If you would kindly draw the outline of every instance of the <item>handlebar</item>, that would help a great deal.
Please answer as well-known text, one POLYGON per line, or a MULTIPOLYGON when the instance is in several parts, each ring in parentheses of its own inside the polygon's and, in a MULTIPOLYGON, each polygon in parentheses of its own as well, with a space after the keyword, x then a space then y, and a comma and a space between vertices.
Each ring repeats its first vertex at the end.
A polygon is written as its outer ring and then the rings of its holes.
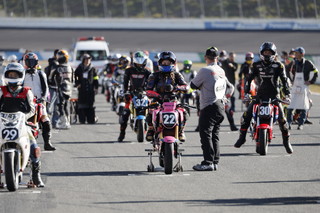
POLYGON ((289 105, 290 103, 288 101, 280 99, 281 98, 276 98, 271 100, 270 97, 268 101, 264 100, 262 100, 258 97, 256 96, 252 96, 251 99, 246 101, 244 99, 244 102, 248 102, 260 100, 262 103, 271 103, 278 102, 282 103, 287 104, 289 105))

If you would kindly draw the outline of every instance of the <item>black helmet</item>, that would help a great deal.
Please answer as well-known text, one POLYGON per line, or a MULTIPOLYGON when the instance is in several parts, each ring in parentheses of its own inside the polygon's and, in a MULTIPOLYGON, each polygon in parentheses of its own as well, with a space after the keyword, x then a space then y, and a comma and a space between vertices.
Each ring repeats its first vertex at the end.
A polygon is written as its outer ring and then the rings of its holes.
POLYGON ((175 69, 176 57, 174 53, 170 51, 164 51, 166 52, 161 52, 159 56, 158 64, 159 66, 159 71, 162 72, 170 72, 175 71, 175 69), (169 65, 162 65, 162 62, 165 60, 169 60, 172 64, 168 66, 169 65))
POLYGON ((161 65, 162 61, 164 60, 168 60, 172 62, 174 65, 176 62, 176 57, 174 53, 170 51, 164 51, 166 52, 161 52, 159 56, 158 64, 161 65))
POLYGON ((36 68, 36 67, 38 64, 38 57, 35 53, 31 52, 30 52, 24 55, 24 61, 26 68, 26 69, 31 68, 36 68))
POLYGON ((276 47, 274 43, 270 42, 267 42, 263 43, 260 47, 260 56, 261 60, 265 61, 266 62, 273 62, 275 60, 277 53, 276 47), (263 55, 263 52, 267 50, 270 51, 271 51, 272 55, 263 55))

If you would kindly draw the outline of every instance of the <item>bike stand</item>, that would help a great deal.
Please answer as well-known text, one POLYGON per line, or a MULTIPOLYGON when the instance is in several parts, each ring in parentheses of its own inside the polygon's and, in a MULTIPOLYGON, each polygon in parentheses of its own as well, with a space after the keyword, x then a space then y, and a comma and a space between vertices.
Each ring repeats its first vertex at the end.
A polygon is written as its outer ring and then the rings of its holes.
POLYGON ((154 172, 155 170, 154 164, 153 164, 152 160, 152 156, 153 152, 157 151, 154 149, 145 149, 146 153, 147 151, 149 156, 150 161, 149 165, 147 167, 147 171, 150 172, 154 172))
POLYGON ((181 159, 182 153, 184 150, 185 149, 178 149, 177 155, 178 161, 176 165, 174 166, 173 171, 178 172, 183 172, 183 168, 181 162, 182 164, 182 157, 181 159))

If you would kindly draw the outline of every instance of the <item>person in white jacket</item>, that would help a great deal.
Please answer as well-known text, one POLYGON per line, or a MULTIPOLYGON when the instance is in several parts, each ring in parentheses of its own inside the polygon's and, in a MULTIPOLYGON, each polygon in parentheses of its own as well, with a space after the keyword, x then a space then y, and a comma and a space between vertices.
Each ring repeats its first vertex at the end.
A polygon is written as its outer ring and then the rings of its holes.
POLYGON ((30 52, 24 55, 24 63, 26 71, 24 82, 24 86, 30 87, 33 93, 37 100, 37 102, 42 111, 42 115, 39 122, 41 123, 42 127, 42 134, 44 142, 44 149, 48 151, 53 151, 57 149, 52 145, 51 140, 51 121, 47 113, 45 105, 49 93, 48 88, 47 82, 47 78, 45 73, 39 69, 37 69, 38 65, 38 57, 34 52, 30 52))

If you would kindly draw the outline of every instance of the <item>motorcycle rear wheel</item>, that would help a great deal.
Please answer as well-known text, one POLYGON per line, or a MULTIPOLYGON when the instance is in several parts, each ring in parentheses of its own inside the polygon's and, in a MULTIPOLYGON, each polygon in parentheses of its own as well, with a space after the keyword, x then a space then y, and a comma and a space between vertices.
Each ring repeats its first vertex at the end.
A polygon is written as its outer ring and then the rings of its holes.
POLYGON ((260 129, 259 132, 259 140, 260 148, 259 152, 260 150, 260 155, 265 155, 267 154, 268 144, 268 133, 267 129, 260 129))
POLYGON ((16 191, 18 188, 18 184, 19 180, 17 172, 15 168, 15 162, 18 163, 18 161, 15 161, 15 153, 13 152, 5 152, 4 155, 5 173, 5 177, 8 191, 16 191))

